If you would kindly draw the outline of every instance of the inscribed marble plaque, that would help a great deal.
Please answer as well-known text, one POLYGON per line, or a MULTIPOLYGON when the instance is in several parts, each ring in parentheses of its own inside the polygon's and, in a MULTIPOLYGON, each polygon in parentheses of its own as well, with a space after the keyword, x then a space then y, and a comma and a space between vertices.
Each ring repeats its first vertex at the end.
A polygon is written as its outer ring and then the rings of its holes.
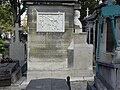
POLYGON ((62 12, 37 12, 37 32, 64 32, 65 24, 65 14, 62 12))

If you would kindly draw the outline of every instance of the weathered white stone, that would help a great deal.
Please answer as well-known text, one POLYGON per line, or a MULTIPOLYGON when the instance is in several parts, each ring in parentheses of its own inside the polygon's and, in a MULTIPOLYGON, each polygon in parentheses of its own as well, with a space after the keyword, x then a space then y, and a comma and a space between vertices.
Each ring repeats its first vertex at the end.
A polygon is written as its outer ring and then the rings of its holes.
POLYGON ((89 44, 86 43, 87 37, 87 33, 76 33, 74 34, 73 35, 73 39, 69 47, 68 48, 68 67, 71 68, 71 76, 76 77, 82 76, 86 77, 89 76, 93 76, 93 71, 92 67, 93 63, 93 45, 89 44))
POLYGON ((92 70, 93 54, 93 46, 92 45, 82 44, 75 44, 74 47, 74 68, 77 69, 91 70, 92 70))
POLYGON ((51 12, 37 12, 37 32, 64 32, 64 27, 65 29, 64 25, 65 27, 65 13, 59 12, 53 12, 55 13, 51 12))
POLYGON ((92 76, 93 74, 92 63, 93 65, 93 45, 88 44, 86 43, 87 37, 87 33, 81 33, 77 34, 74 34, 73 38, 74 36, 74 55, 73 62, 74 76, 82 76, 80 75, 85 76, 92 76))
POLYGON ((74 45, 77 44, 87 44, 87 33, 85 31, 84 33, 80 33, 78 34, 74 33, 73 36, 74 40, 72 41, 74 41, 74 45))

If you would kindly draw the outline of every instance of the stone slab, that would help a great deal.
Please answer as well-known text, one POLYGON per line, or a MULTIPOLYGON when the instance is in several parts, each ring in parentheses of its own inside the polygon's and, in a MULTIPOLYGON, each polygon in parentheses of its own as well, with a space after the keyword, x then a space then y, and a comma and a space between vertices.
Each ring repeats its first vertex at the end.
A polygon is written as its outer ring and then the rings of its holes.
POLYGON ((85 69, 92 70, 93 58, 93 46, 92 45, 84 44, 75 44, 74 47, 74 68, 77 69, 85 69))
POLYGON ((25 60, 25 45, 21 42, 12 42, 10 45, 10 46, 9 50, 10 48, 9 52, 10 58, 14 60, 18 60, 21 61, 21 60, 25 60))
POLYGON ((37 70, 39 71, 34 70, 30 71, 30 69, 27 73, 27 81, 29 81, 33 79, 37 79, 48 78, 55 78, 64 79, 68 76, 70 76, 72 80, 80 80, 78 79, 83 80, 88 80, 92 78, 93 77, 92 69, 91 71, 89 70, 79 70, 71 69, 73 70, 67 69, 65 70, 37 70), (87 78, 90 77, 91 77, 91 78, 87 78), (81 78, 83 79, 80 79, 81 78))
POLYGON ((67 84, 65 79, 40 79, 36 80, 31 80, 26 89, 27 90, 69 90, 69 88, 67 84))
POLYGON ((13 62, 11 63, 0 63, 0 73, 4 72, 5 71, 9 71, 10 75, 12 73, 18 68, 19 64, 18 62, 13 62))

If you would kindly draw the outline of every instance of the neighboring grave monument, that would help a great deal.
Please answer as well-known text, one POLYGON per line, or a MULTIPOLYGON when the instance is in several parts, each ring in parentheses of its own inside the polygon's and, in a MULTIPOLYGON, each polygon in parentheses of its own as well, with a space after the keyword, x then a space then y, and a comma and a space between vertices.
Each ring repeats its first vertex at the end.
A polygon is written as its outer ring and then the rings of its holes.
POLYGON ((77 19, 74 19, 75 31, 75 33, 73 33, 73 39, 68 49, 68 67, 70 67, 74 70, 71 72, 75 73, 72 75, 75 77, 83 76, 84 77, 89 77, 93 76, 93 71, 92 67, 93 61, 93 45, 87 44, 87 34, 86 32, 82 32, 82 25, 80 21, 79 20, 80 14, 79 10, 75 10, 75 18, 77 19), (72 58, 69 58, 70 57, 72 58))
POLYGON ((14 60, 18 60, 20 63, 20 64, 24 63, 22 62, 25 61, 26 57, 25 54, 26 56, 25 51, 25 44, 20 41, 20 30, 21 32, 22 28, 20 28, 18 23, 16 23, 14 28, 13 29, 15 33, 13 38, 12 36, 12 38, 10 43, 9 54, 10 58, 14 60))

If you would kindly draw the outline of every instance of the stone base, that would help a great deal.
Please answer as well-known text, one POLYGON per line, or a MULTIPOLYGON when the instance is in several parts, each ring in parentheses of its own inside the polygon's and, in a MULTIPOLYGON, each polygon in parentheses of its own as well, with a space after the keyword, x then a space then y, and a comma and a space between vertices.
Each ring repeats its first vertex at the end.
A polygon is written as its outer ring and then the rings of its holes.
POLYGON ((91 70, 92 72, 93 68, 92 69, 93 61, 93 46, 92 45, 84 44, 75 44, 74 47, 74 66, 72 66, 76 69, 89 70, 87 71, 91 70))
POLYGON ((65 70, 61 69, 63 70, 28 70, 27 75, 27 80, 28 82, 33 79, 37 79, 48 78, 53 78, 66 79, 67 76, 70 76, 71 78, 71 80, 80 80, 78 79, 82 80, 86 79, 87 81, 90 77, 90 80, 92 78, 93 80, 92 76, 93 78, 93 73, 91 73, 92 71, 85 70, 81 70, 69 69, 63 69, 65 70))

